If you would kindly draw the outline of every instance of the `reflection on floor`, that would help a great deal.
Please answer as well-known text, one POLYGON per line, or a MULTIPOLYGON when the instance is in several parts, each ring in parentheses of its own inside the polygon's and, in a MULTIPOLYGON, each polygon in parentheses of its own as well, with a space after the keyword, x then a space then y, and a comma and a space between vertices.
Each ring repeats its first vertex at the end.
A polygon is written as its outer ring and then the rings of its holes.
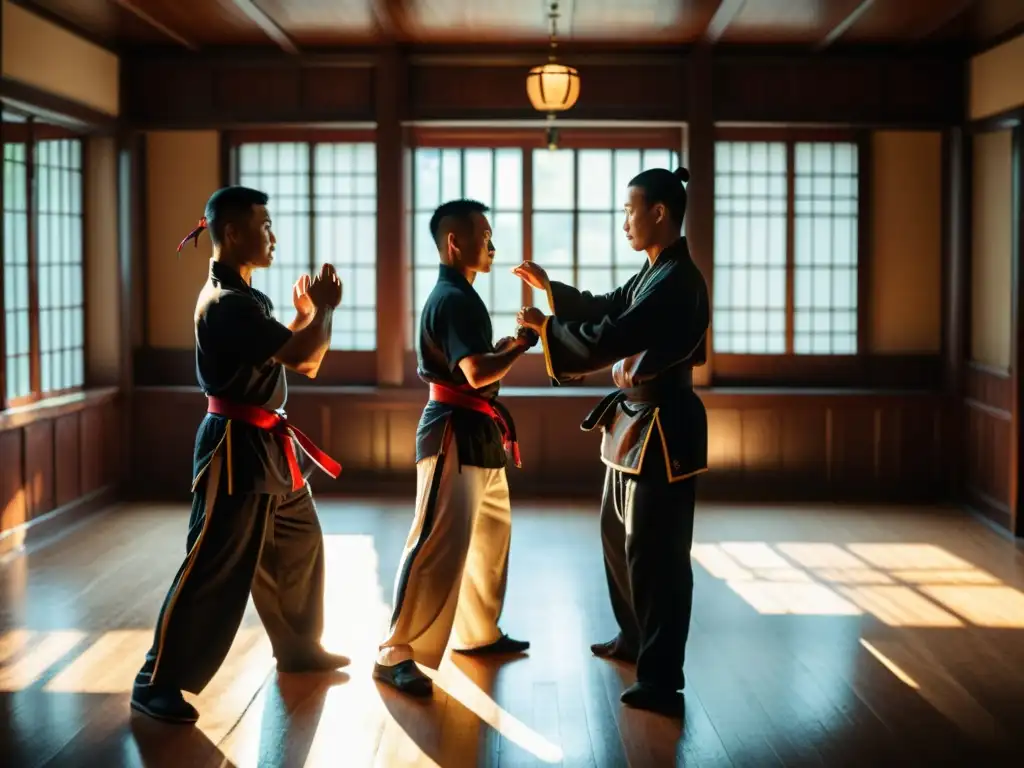
POLYGON ((821 766, 1012 765, 1024 744, 1018 722, 1024 709, 1024 556, 1012 545, 961 513, 937 510, 819 507, 766 508, 701 506, 693 555, 698 587, 687 664, 687 708, 684 722, 621 709, 617 694, 633 680, 630 668, 593 659, 586 646, 615 634, 605 591, 595 505, 520 504, 516 511, 509 592, 502 626, 533 641, 530 655, 502 663, 448 658, 437 673, 435 695, 429 702, 408 701, 372 683, 373 652, 388 620, 394 572, 410 520, 408 504, 328 501, 320 504, 327 545, 328 589, 325 646, 354 657, 350 669, 330 675, 278 675, 252 605, 225 665, 196 702, 202 716, 196 728, 170 727, 128 714, 127 698, 133 676, 149 643, 160 602, 183 553, 187 509, 171 507, 121 507, 91 520, 42 547, 7 558, 0 572, 0 698, 5 727, 0 741, 5 765, 132 766, 522 766, 817 765, 821 766))

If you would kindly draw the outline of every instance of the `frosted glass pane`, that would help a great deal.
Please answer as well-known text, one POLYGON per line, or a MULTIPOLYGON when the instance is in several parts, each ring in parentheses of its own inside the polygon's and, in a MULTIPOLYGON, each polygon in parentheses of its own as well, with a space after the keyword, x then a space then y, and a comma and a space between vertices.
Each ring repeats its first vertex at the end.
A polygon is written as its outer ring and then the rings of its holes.
POLYGON ((494 201, 493 151, 489 149, 466 149, 464 154, 465 172, 465 189, 463 195, 468 198, 476 200, 489 207, 493 207, 494 201))
POLYGON ((729 302, 730 307, 738 309, 744 309, 748 307, 750 298, 749 291, 749 271, 746 269, 738 269, 733 271, 733 278, 730 285, 732 289, 729 302))
POLYGON ((732 169, 731 154, 732 144, 728 142, 717 142, 715 146, 715 161, 716 173, 729 173, 732 169))
POLYGON ((818 174, 831 174, 833 170, 832 155, 832 151, 833 145, 824 143, 813 143, 814 165, 814 172, 818 174))
POLYGON ((463 182, 462 152, 457 149, 443 149, 441 154, 440 203, 464 197, 463 182))
POLYGON ((761 216, 754 216, 749 219, 750 256, 749 263, 753 265, 764 265, 768 263, 769 257, 768 223, 765 217, 761 216))
POLYGON ((495 209, 521 211, 523 206, 522 194, 523 150, 504 148, 496 150, 495 162, 496 166, 495 209))
POLYGON ((799 267, 811 264, 814 251, 813 232, 813 219, 797 216, 794 225, 794 264, 799 267))
POLYGON ((811 278, 811 307, 818 309, 826 309, 832 306, 831 283, 830 274, 829 270, 819 269, 810 270, 811 278))
POLYGON ((786 221, 784 217, 773 216, 768 222, 767 249, 767 264, 774 266, 784 266, 786 262, 786 221))
POLYGON ((577 248, 578 262, 581 267, 604 266, 610 267, 612 263, 612 244, 611 237, 614 230, 614 216, 609 213, 579 213, 578 217, 577 232, 577 248))
POLYGON ((751 173, 762 174, 767 172, 769 167, 768 162, 768 144, 758 142, 750 145, 750 165, 749 169, 751 173))
POLYGON ((429 223, 433 212, 422 212, 414 215, 414 229, 412 236, 414 255, 413 263, 417 266, 437 263, 439 258, 437 244, 430 234, 429 223))
POLYGON ((489 215, 492 226, 492 240, 495 250, 495 265, 515 265, 523 261, 522 226, 522 214, 518 212, 494 212, 489 215))
POLYGON ((720 214, 715 216, 715 227, 714 258, 716 269, 720 265, 724 267, 732 263, 733 259, 732 254, 733 243, 732 236, 732 218, 728 215, 720 214))
POLYGON ((852 267, 856 265, 856 220, 848 217, 834 219, 833 226, 832 263, 838 266, 845 266, 852 267))
POLYGON ((834 170, 836 174, 853 174, 857 172, 857 145, 849 143, 839 143, 834 145, 834 170))
POLYGON ((812 270, 797 267, 794 272, 794 306, 798 310, 811 307, 813 286, 812 281, 812 270))
POLYGON ((749 306, 753 309, 757 308, 764 309, 768 309, 768 288, 767 269, 756 267, 749 270, 749 306))
POLYGON ((642 163, 642 170, 647 170, 655 168, 662 168, 670 170, 674 170, 678 164, 674 159, 675 153, 668 150, 652 149, 643 150, 642 163))
POLYGON ((440 205, 439 176, 440 172, 440 151, 436 149, 418 148, 414 154, 414 173, 415 177, 414 206, 416 210, 428 210, 432 211, 440 205))
POLYGON ((776 268, 768 269, 767 278, 767 284, 768 306, 774 308, 780 308, 784 310, 786 305, 786 272, 785 268, 776 268))
POLYGON ((534 213, 533 218, 533 260, 545 267, 565 265, 571 267, 573 263, 573 216, 569 213, 534 213))
POLYGON ((485 302, 493 312, 503 311, 516 313, 523 306, 522 295, 523 282, 506 268, 495 266, 489 275, 493 289, 493 295, 491 299, 485 302))
POLYGON ((577 154, 579 181, 578 209, 607 211, 617 207, 613 189, 612 150, 579 150, 577 154))
POLYGON ((832 271, 832 278, 831 307, 839 309, 848 309, 856 306, 856 286, 855 281, 856 273, 846 269, 837 269, 832 271))
POLYGON ((615 208, 624 205, 629 182, 641 172, 641 150, 617 150, 614 154, 614 182, 615 208))
POLYGON ((727 267, 716 267, 714 276, 713 287, 713 295, 714 307, 724 309, 730 306, 732 275, 732 270, 727 267))
POLYGON ((574 154, 572 150, 536 150, 532 150, 533 171, 533 201, 535 210, 572 210, 575 201, 574 154))

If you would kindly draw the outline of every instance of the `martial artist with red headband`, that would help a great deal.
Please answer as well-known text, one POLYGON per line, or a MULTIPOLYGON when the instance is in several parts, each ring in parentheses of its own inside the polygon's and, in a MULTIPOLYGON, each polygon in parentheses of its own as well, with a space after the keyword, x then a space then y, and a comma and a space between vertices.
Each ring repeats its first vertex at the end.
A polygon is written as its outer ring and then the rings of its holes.
POLYGON ((238 631, 250 593, 270 639, 280 671, 323 671, 347 665, 348 658, 326 652, 320 644, 324 605, 324 540, 307 479, 312 467, 303 467, 297 447, 326 473, 336 478, 342 468, 287 421, 283 409, 287 398, 286 367, 313 378, 330 344, 333 311, 341 301, 342 285, 333 267, 326 263, 317 277, 301 276, 292 289, 296 318, 287 326, 275 320, 270 298, 250 286, 253 270, 271 266, 275 244, 265 192, 237 186, 218 190, 208 201, 204 217, 178 247, 178 251, 208 229, 214 245, 209 277, 199 295, 194 317, 198 382, 208 399, 208 412, 199 427, 194 451, 193 496, 186 555, 159 612, 154 641, 134 682, 131 708, 156 718, 179 723, 195 723, 198 713, 181 692, 200 693, 221 666, 238 631))

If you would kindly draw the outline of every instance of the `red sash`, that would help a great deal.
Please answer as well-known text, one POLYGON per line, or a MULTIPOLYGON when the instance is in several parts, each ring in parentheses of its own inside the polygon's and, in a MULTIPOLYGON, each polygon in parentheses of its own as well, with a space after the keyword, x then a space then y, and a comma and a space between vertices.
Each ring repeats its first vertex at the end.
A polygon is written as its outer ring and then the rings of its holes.
POLYGON ((505 450, 511 452, 516 467, 521 467, 520 449, 510 426, 500 411, 488 399, 476 394, 474 390, 457 388, 437 383, 429 383, 429 399, 438 402, 478 412, 488 416, 497 424, 502 435, 505 450))
POLYGON ((235 403, 216 397, 208 397, 208 413, 219 415, 229 419, 239 421, 272 433, 278 438, 286 457, 292 482, 292 490, 299 490, 304 484, 292 437, 315 464, 333 478, 337 478, 341 471, 341 465, 313 443, 309 437, 289 423, 284 415, 255 406, 235 403))

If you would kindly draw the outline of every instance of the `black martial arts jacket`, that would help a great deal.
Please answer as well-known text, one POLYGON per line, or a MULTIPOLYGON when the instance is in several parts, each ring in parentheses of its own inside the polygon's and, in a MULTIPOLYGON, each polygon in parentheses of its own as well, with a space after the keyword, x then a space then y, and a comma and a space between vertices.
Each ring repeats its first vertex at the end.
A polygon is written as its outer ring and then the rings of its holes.
POLYGON ((686 239, 682 237, 622 286, 609 294, 595 296, 552 280, 548 297, 552 314, 546 318, 541 334, 548 375, 556 386, 611 366, 616 390, 607 396, 581 423, 584 430, 602 429, 601 459, 607 466, 629 474, 639 474, 645 459, 664 461, 669 481, 678 481, 707 470, 708 439, 706 409, 692 387, 692 368, 706 363, 706 333, 711 319, 706 281, 690 257, 686 239))

